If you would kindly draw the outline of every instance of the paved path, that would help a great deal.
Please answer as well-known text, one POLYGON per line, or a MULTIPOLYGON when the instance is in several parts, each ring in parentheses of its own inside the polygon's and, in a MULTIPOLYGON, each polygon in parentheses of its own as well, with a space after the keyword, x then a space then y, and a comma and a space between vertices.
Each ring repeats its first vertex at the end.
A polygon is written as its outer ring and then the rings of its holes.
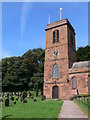
POLYGON ((79 107, 79 106, 74 103, 73 101, 65 100, 62 107, 61 111, 58 118, 87 118, 87 117, 79 107))

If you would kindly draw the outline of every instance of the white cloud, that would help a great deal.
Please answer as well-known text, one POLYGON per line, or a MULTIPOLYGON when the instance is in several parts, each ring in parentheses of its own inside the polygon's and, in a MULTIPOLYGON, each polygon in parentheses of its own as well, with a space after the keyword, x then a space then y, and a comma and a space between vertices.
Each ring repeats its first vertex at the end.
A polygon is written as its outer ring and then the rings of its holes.
POLYGON ((21 43, 19 44, 22 44, 25 30, 25 26, 26 26, 27 19, 32 8, 32 4, 28 2, 24 2, 23 4, 22 2, 22 6, 21 17, 21 43))

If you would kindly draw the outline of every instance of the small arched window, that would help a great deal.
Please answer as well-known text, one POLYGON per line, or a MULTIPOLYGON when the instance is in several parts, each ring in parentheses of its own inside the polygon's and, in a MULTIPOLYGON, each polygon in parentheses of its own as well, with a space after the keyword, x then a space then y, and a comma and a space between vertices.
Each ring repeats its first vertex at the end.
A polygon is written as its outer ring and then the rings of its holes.
POLYGON ((53 67, 53 78, 59 78, 59 71, 58 64, 55 64, 53 67))
POLYGON ((53 33, 53 43, 59 42, 59 30, 55 30, 53 33))
POLYGON ((55 30, 53 33, 53 43, 55 43, 55 30))
POLYGON ((57 42, 59 42, 59 30, 57 30, 57 42))
POLYGON ((76 77, 73 77, 72 80, 72 85, 73 89, 76 89, 77 86, 76 81, 76 77))

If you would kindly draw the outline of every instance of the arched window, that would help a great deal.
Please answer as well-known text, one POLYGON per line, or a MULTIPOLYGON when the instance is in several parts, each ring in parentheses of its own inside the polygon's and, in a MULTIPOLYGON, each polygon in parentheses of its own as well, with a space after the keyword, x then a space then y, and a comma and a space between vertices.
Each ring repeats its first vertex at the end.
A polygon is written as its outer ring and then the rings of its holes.
POLYGON ((59 42, 59 30, 57 30, 57 42, 59 42))
POLYGON ((59 78, 59 71, 58 64, 55 64, 53 67, 53 78, 59 78))
POLYGON ((55 43, 55 30, 53 33, 53 43, 55 43))
POLYGON ((59 30, 55 30, 53 33, 53 43, 59 42, 59 30))
POLYGON ((73 89, 76 89, 77 85, 76 84, 76 77, 73 77, 72 80, 72 85, 73 89))

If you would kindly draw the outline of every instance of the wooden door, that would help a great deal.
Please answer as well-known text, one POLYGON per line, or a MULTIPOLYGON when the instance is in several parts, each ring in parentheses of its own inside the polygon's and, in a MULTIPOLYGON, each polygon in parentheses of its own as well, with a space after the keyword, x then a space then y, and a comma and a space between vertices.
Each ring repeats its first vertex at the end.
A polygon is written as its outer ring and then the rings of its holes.
POLYGON ((58 86, 53 86, 52 91, 52 98, 54 99, 58 99, 58 86))

